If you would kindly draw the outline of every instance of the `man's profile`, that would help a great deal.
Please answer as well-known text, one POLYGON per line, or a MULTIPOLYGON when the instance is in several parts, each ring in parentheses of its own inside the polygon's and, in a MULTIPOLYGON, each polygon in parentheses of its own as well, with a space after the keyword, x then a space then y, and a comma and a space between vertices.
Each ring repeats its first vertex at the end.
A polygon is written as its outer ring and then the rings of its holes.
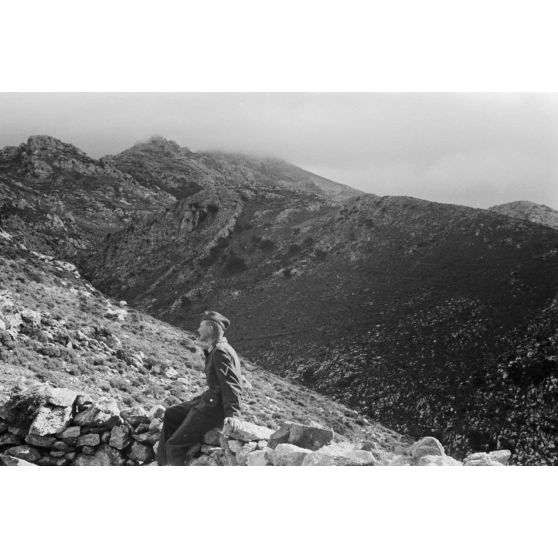
POLYGON ((190 401, 170 407, 165 412, 162 431, 157 452, 157 465, 183 465, 189 449, 193 445, 202 441, 205 433, 214 428, 224 424, 232 431, 238 430, 241 411, 242 382, 240 362, 237 354, 223 334, 230 324, 229 319, 217 312, 207 310, 202 317, 198 330, 200 341, 204 345, 205 363, 205 372, 208 389, 203 393, 190 401))

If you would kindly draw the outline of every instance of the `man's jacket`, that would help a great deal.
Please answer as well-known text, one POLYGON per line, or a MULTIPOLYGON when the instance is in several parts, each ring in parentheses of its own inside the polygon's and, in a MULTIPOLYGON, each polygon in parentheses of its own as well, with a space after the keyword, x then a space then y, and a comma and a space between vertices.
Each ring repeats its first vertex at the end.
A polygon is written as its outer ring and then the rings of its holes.
POLYGON ((240 362, 236 352, 226 339, 222 338, 210 351, 205 350, 206 360, 205 371, 208 390, 202 394, 197 406, 201 411, 219 413, 224 412, 224 417, 231 417, 240 418, 242 407, 242 380, 240 362))

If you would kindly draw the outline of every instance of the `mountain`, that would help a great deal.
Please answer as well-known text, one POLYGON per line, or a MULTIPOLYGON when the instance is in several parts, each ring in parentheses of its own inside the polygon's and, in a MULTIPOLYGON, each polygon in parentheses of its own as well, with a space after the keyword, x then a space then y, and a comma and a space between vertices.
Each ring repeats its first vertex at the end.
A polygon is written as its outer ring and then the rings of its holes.
POLYGON ((558 212, 548 206, 527 201, 515 201, 507 203, 493 206, 489 208, 492 211, 518 219, 521 219, 547 226, 558 230, 558 212))
MULTIPOLYGON (((393 429, 416 438, 433 434, 458 457, 473 451, 512 449, 515 463, 556 463, 558 459, 552 442, 556 431, 556 286, 558 278, 558 231, 489 211, 404 197, 361 195, 340 200, 335 192, 316 191, 317 184, 302 188, 295 170, 235 155, 194 153, 171 142, 157 138, 96 163, 108 172, 115 172, 125 184, 136 184, 148 194, 144 206, 132 199, 118 224, 112 220, 74 232, 90 247, 71 257, 95 288, 178 327, 193 330, 203 309, 217 308, 233 320, 230 339, 244 355, 273 372, 342 402, 393 429)), ((27 226, 31 247, 37 236, 34 216, 19 212, 17 220, 2 217, 2 226, 20 242, 25 242, 27 226)), ((35 196, 42 184, 26 177, 20 198, 35 196)), ((25 167, 13 163, 9 175, 25 176, 25 167)), ((84 193, 83 222, 98 214, 88 212, 84 193)), ((102 198, 103 208, 113 203, 110 194, 102 198)), ((93 198, 100 204, 99 189, 92 188, 93 198)), ((61 211, 57 214, 68 229, 68 220, 61 211)), ((41 231, 47 245, 50 231, 41 231)), ((55 241, 47 246, 56 254, 55 241)), ((67 192, 68 199, 82 192, 67 192)))

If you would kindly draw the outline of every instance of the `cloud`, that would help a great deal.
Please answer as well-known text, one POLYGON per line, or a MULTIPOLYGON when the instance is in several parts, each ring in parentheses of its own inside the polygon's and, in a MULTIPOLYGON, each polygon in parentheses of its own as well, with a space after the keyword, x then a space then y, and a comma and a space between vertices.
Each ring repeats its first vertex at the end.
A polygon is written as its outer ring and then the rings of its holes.
POLYGON ((399 195, 404 194, 439 201, 484 207, 518 199, 525 199, 558 207, 558 94, 222 94, 113 94, 0 94, 0 145, 19 144, 32 134, 45 133, 75 144, 93 156, 119 152, 140 140, 158 134, 196 150, 216 149, 279 157, 327 177, 373 193, 399 195))

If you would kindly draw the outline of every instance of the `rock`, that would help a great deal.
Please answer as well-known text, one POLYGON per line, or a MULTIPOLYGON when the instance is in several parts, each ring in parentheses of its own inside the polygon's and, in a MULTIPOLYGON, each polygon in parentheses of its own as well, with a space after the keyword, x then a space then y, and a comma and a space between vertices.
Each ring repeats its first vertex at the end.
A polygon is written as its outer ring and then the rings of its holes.
POLYGON ((203 443, 200 449, 200 450, 202 454, 210 454, 216 451, 221 450, 221 446, 216 446, 204 444, 203 443))
POLYGON ((301 466, 306 456, 312 453, 312 451, 292 444, 283 443, 276 446, 274 450, 269 452, 269 459, 274 466, 301 466))
POLYGON ((110 435, 109 445, 114 448, 121 450, 129 446, 132 442, 130 435, 130 431, 128 427, 124 425, 119 425, 112 428, 110 435))
POLYGON ((207 455, 202 455, 189 463, 190 466, 216 466, 217 464, 213 458, 211 456, 207 455))
POLYGON ((150 461, 154 458, 154 454, 152 446, 150 446, 134 441, 128 453, 128 457, 140 463, 144 463, 150 461))
POLYGON ((70 426, 58 435, 58 438, 62 440, 66 443, 72 445, 74 444, 76 439, 81 435, 81 426, 70 426))
POLYGON ((33 327, 38 328, 41 324, 41 316, 40 312, 27 309, 22 309, 20 314, 22 321, 28 324, 33 327))
POLYGON ((76 411, 81 412, 89 408, 93 405, 93 399, 90 395, 86 394, 80 394, 76 399, 75 403, 76 405, 76 411))
POLYGON ((309 426, 294 422, 288 421, 283 423, 279 429, 270 436, 269 443, 269 448, 275 448, 278 444, 285 443, 295 445, 305 449, 317 450, 323 446, 330 443, 334 439, 334 434, 333 430, 314 426, 309 426))
POLYGON ((25 460, 12 456, 5 454, 0 454, 0 462, 5 466, 36 466, 35 464, 25 460))
POLYGON ((12 434, 20 437, 23 438, 27 435, 28 430, 24 427, 20 426, 15 426, 11 425, 9 426, 8 427, 8 432, 12 434))
POLYGON ((91 447, 98 446, 101 442, 99 434, 95 433, 91 433, 79 437, 76 442, 76 447, 89 446, 91 447))
POLYGON ((72 411, 70 407, 56 407, 52 408, 48 407, 41 407, 37 415, 31 425, 29 431, 29 435, 40 436, 46 436, 60 433, 64 431, 71 421, 71 413, 72 411))
POLYGON ((220 444, 220 437, 221 433, 220 429, 212 429, 204 435, 204 443, 211 446, 216 446, 220 444))
POLYGON ((154 405, 150 410, 148 414, 149 421, 158 418, 162 419, 164 416, 166 410, 164 406, 160 405, 154 405))
POLYGON ((74 461, 75 466, 111 466, 111 457, 106 446, 100 446, 92 455, 80 454, 74 461))
POLYGON ((7 431, 8 429, 7 425, 3 424, 5 423, 0 423, 0 435, 7 431))
POLYGON ((377 464, 374 456, 371 452, 364 450, 352 448, 331 448, 324 447, 319 450, 312 453, 306 456, 302 463, 305 466, 368 466, 377 464))
POLYGON ((271 464, 268 458, 268 453, 271 451, 267 449, 262 449, 256 450, 248 454, 246 466, 268 466, 271 464))
POLYGON ((34 446, 48 448, 52 446, 56 442, 56 438, 53 436, 39 436, 32 434, 28 434, 25 439, 26 443, 34 446))
POLYGON ((463 464, 449 456, 445 455, 424 455, 418 459, 417 466, 462 466, 463 464))
POLYGON ((29 446, 25 445, 10 447, 6 452, 7 454, 17 458, 22 459, 26 461, 33 462, 37 461, 41 456, 38 450, 29 446))
POLYGON ((149 431, 152 432, 159 432, 162 430, 163 422, 161 418, 155 418, 150 422, 149 427, 149 431))
POLYGON ((109 443, 111 432, 107 431, 105 431, 101 433, 101 442, 106 444, 109 443))
POLYGON ((121 413, 122 418, 132 426, 135 427, 143 423, 147 423, 151 420, 147 411, 141 405, 137 405, 131 408, 123 410, 121 413))
POLYGON ((264 449, 268 447, 268 441, 266 440, 259 440, 257 443, 257 448, 260 449, 264 449))
POLYGON ((72 452, 74 451, 67 453, 67 455, 66 456, 69 461, 73 461, 74 460, 76 456, 76 452, 72 452))
POLYGON ((223 429, 223 436, 247 442, 261 440, 268 440, 273 433, 273 430, 244 421, 240 421, 240 429, 236 432, 231 432, 230 427, 226 426, 223 429))
POLYGON ((489 452, 489 457, 493 460, 500 462, 503 465, 507 465, 511 457, 511 451, 509 450, 495 450, 497 451, 493 451, 489 452))
POLYGON ((65 452, 61 451, 55 451, 55 450, 50 452, 50 456, 55 458, 59 458, 65 456, 65 452))
POLYGON ((90 407, 84 411, 80 413, 74 418, 74 422, 78 425, 83 426, 103 426, 107 428, 120 424, 122 420, 120 416, 120 412, 116 403, 113 399, 105 398, 101 398, 90 407))
POLYGON ((36 463, 37 465, 46 466, 55 466, 57 462, 57 459, 49 455, 50 456, 44 456, 39 459, 36 463))
POLYGON ((61 451, 67 453, 71 452, 72 450, 71 446, 68 445, 62 441, 58 440, 54 442, 52 446, 52 450, 57 451, 61 451))
POLYGON ((1 435, 0 436, 0 446, 11 445, 17 445, 21 444, 22 439, 21 437, 9 432, 7 432, 1 435))
POLYGON ((82 450, 82 454, 87 456, 91 456, 95 454, 95 448, 90 446, 83 446, 81 452, 82 450))
POLYGON ((178 373, 173 367, 170 367, 165 370, 164 374, 166 378, 173 380, 177 378, 179 374, 178 373))
POLYGON ((243 443, 241 441, 233 439, 229 439, 231 440, 228 440, 228 446, 231 451, 235 453, 236 453, 243 447, 243 443))
POLYGON ((35 395, 43 400, 45 404, 62 407, 72 407, 78 396, 77 392, 64 388, 54 388, 46 384, 42 384, 30 390, 30 395, 35 395))
POLYGON ((445 452, 443 447, 437 439, 433 437, 425 437, 420 440, 416 442, 409 447, 408 452, 413 458, 418 459, 423 456, 427 455, 440 456, 444 456, 445 452))
POLYGON ((468 455, 464 460, 463 465, 468 466, 503 466, 504 464, 496 459, 493 459, 488 453, 482 452, 479 452, 468 455))
POLYGON ((388 463, 389 466, 409 466, 413 465, 414 461, 414 460, 411 456, 403 455, 398 455, 391 459, 388 463))
POLYGON ((249 454, 257 449, 257 442, 250 442, 246 444, 236 452, 236 457, 238 465, 242 466, 246 466, 249 454))

